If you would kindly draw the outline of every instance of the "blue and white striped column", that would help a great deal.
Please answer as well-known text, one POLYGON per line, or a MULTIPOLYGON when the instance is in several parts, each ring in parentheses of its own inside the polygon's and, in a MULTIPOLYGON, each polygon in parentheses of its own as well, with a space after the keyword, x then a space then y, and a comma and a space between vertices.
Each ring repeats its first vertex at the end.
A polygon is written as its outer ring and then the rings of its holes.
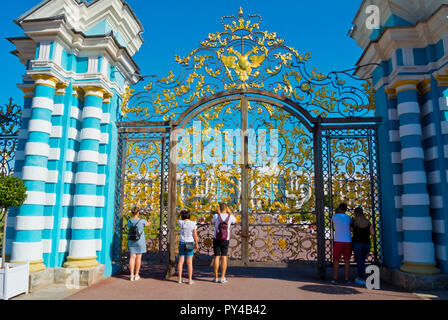
POLYGON ((110 161, 109 157, 116 148, 116 144, 111 144, 111 136, 112 126, 110 122, 111 108, 111 102, 112 94, 106 93, 103 100, 101 126, 101 137, 99 151, 101 160, 98 167, 98 194, 105 197, 105 206, 97 208, 97 217, 100 223, 99 222, 97 233, 97 250, 99 251, 99 255, 98 259, 100 264, 108 265, 110 262, 110 256, 104 248, 112 246, 112 237, 107 234, 113 235, 113 229, 109 229, 114 223, 107 223, 111 217, 108 217, 107 212, 114 212, 114 192, 110 192, 111 188, 110 183, 115 172, 115 162, 110 161), (111 174, 111 168, 113 173, 111 174))
MULTIPOLYGON (((397 233, 396 242, 392 244, 397 246, 396 251, 401 262, 403 258, 403 243, 402 208, 401 197, 403 192, 402 173, 401 148, 399 128, 400 128, 397 105, 397 98, 395 89, 386 89, 387 96, 388 108, 387 119, 388 117, 389 130, 388 134, 391 151, 390 157, 392 173, 392 179, 393 187, 391 191, 393 198, 393 203, 395 215, 394 216, 396 224, 396 228, 395 232, 397 233)), ((388 192, 385 189, 384 192, 388 192)))
MULTIPOLYGON (((57 159, 49 159, 48 164, 48 169, 51 173, 51 179, 47 179, 47 191, 56 194, 56 205, 51 207, 46 207, 45 216, 51 216, 53 220, 52 229, 44 231, 44 236, 51 244, 49 256, 49 262, 48 267, 60 267, 63 262, 58 252, 60 241, 60 230, 62 214, 63 209, 62 204, 64 192, 64 177, 66 152, 67 138, 67 125, 69 114, 66 107, 69 98, 66 94, 66 90, 69 84, 59 83, 56 88, 52 118, 52 132, 50 138, 50 147, 61 150, 57 159)), ((45 260, 45 251, 44 258, 45 260)))
POLYGON ((48 245, 43 239, 43 230, 48 228, 50 223, 44 214, 44 210, 45 206, 55 206, 55 194, 47 193, 46 184, 49 174, 47 166, 49 158, 53 158, 58 156, 58 150, 53 150, 50 148, 49 141, 52 130, 51 118, 54 106, 54 98, 56 85, 59 81, 55 78, 47 75, 34 75, 35 85, 35 93, 31 108, 31 115, 28 127, 28 138, 24 152, 25 161, 22 170, 22 177, 27 188, 27 198, 23 206, 20 207, 15 223, 15 237, 12 246, 11 261, 21 262, 30 261, 30 272, 32 273, 41 271, 45 269, 43 257, 44 246, 48 245))
POLYGON ((437 184, 434 191, 439 195, 434 203, 434 218, 433 222, 434 228, 434 236, 436 248, 436 259, 443 273, 448 273, 448 184, 448 82, 446 77, 443 76, 436 81, 433 79, 431 94, 431 98, 433 102, 434 108, 432 115, 432 121, 436 129, 436 139, 439 152, 439 156, 437 160, 439 172, 437 184))
POLYGON ((397 108, 400 126, 399 131, 401 146, 402 176, 403 192, 401 199, 403 214, 402 222, 403 236, 403 263, 400 269, 405 272, 427 274, 435 274, 441 271, 435 267, 435 250, 432 238, 432 220, 430 214, 430 201, 427 188, 427 178, 424 165, 424 153, 422 145, 422 131, 420 121, 420 107, 417 88, 419 80, 402 80, 394 84, 396 90, 398 103, 397 108))
POLYGON ((74 200, 74 214, 71 220, 71 226, 72 236, 70 242, 69 255, 63 267, 72 268, 88 268, 97 266, 99 264, 97 260, 97 241, 95 229, 98 229, 98 219, 96 216, 96 208, 100 207, 104 207, 104 196, 97 195, 98 177, 98 165, 101 161, 99 150, 99 144, 101 140, 101 125, 103 98, 105 93, 104 89, 97 87, 85 87, 85 100, 82 112, 82 129, 80 135, 80 148, 77 158, 77 171, 75 179, 76 189, 74 200))
MULTIPOLYGON (((24 164, 25 156, 24 152, 26 143, 28 138, 28 126, 31 115, 31 107, 34 95, 34 85, 19 85, 19 87, 24 93, 24 103, 22 111, 21 120, 21 124, 20 129, 18 135, 17 147, 15 155, 14 172, 14 177, 22 178, 22 169, 24 164)), ((14 240, 16 231, 15 229, 16 217, 18 213, 18 207, 14 207, 9 210, 6 237, 6 245, 5 243, 6 254, 10 256, 11 254, 13 240, 14 240)))
POLYGON ((59 257, 61 261, 65 261, 69 252, 69 245, 71 237, 71 230, 70 226, 74 211, 73 201, 76 189, 75 180, 77 169, 77 155, 79 151, 80 135, 82 128, 82 119, 83 97, 84 93, 83 90, 76 86, 72 86, 72 92, 69 104, 68 120, 69 124, 67 130, 67 142, 65 152, 64 190, 62 200, 62 214, 60 222, 60 238, 58 247, 59 257))

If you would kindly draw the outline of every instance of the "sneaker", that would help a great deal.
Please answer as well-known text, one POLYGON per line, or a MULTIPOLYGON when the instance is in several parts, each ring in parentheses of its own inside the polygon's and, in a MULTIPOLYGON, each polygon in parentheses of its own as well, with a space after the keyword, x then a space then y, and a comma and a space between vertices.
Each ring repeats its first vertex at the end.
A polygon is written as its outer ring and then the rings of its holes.
POLYGON ((134 280, 137 281, 141 278, 140 277, 138 274, 137 276, 135 276, 134 280))
POLYGON ((130 281, 134 281, 134 276, 131 276, 130 279, 130 281))
POLYGON ((219 283, 220 282, 218 278, 214 278, 213 282, 215 283, 219 283))
POLYGON ((192 279, 191 281, 188 282, 189 285, 191 285, 195 283, 192 279))
POLYGON ((180 278, 178 281, 179 284, 182 284, 183 282, 182 278, 181 280, 180 278))
POLYGON ((366 282, 365 281, 358 278, 355 278, 354 282, 357 284, 365 286, 366 284, 366 282))
POLYGON ((222 283, 228 283, 228 280, 225 278, 224 278, 219 281, 222 283))
POLYGON ((330 281, 331 284, 337 285, 339 283, 337 281, 333 279, 333 280, 330 281))

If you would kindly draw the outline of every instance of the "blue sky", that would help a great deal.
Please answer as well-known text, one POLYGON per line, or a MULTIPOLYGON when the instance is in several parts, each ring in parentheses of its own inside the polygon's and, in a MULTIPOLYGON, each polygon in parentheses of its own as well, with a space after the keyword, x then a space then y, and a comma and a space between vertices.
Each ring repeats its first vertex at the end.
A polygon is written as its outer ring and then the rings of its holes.
MULTIPOLYGON (((352 68, 362 53, 355 41, 346 35, 362 0, 346 0, 342 1, 326 0, 316 1, 294 0, 229 0, 225 1, 195 0, 166 0, 162 1, 146 0, 127 0, 145 28, 144 38, 145 42, 140 51, 134 57, 141 69, 141 74, 157 74, 163 76, 170 70, 177 71, 173 56, 177 54, 184 56, 197 47, 199 42, 206 38, 209 33, 223 30, 220 20, 222 16, 237 14, 241 5, 246 14, 260 14, 263 19, 260 29, 276 32, 278 36, 286 40, 287 45, 296 48, 300 53, 313 52, 309 69, 315 67, 322 72, 352 68)), ((21 82, 24 68, 16 57, 9 53, 16 48, 4 38, 24 35, 22 29, 12 21, 41 1, 34 0, 9 1, 7 10, 0 11, 1 43, 0 58, 2 62, 2 74, 0 90, 0 103, 4 105, 9 97, 13 97, 16 103, 22 104, 23 94, 15 85, 21 82)))

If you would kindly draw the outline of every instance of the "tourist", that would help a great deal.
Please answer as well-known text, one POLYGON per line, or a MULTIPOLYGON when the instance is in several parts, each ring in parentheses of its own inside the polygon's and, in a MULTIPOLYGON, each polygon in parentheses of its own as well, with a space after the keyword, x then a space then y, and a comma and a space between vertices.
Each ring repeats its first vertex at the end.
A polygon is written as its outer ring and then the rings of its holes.
POLYGON ((374 232, 373 227, 369 220, 365 216, 362 207, 357 207, 354 211, 354 217, 351 222, 351 226, 353 231, 352 246, 355 260, 357 264, 358 275, 355 279, 355 283, 365 285, 365 263, 366 259, 370 252, 370 235, 374 236, 374 232))
POLYGON ((128 226, 129 230, 128 239, 128 246, 130 254, 130 259, 129 263, 130 271, 130 281, 136 281, 140 279, 139 273, 141 265, 142 254, 146 252, 146 242, 145 238, 144 227, 148 227, 152 224, 150 222, 140 218, 140 213, 143 213, 138 206, 133 206, 131 210, 132 218, 128 220, 128 226))
POLYGON ((198 245, 197 226, 195 221, 190 220, 191 216, 189 210, 182 210, 179 214, 178 218, 178 222, 180 227, 179 250, 178 269, 178 283, 182 283, 182 274, 184 261, 186 256, 187 263, 189 283, 191 285, 195 282, 192 280, 193 270, 193 260, 194 250, 198 250, 198 245))
POLYGON ((213 246, 214 252, 214 260, 213 264, 214 272, 214 283, 226 283, 228 282, 225 276, 227 268, 227 256, 229 244, 230 234, 230 229, 232 224, 236 222, 236 218, 225 203, 219 203, 218 214, 213 215, 212 221, 215 225, 214 232, 213 246), (218 275, 220 263, 221 263, 221 277, 219 280, 218 275))
POLYGON ((338 206, 336 214, 333 215, 332 219, 335 231, 334 233, 333 254, 333 260, 334 276, 332 281, 331 279, 331 283, 336 284, 338 279, 339 261, 342 255, 345 263, 345 280, 346 284, 350 284, 349 276, 350 270, 350 262, 352 250, 351 247, 351 231, 350 227, 351 219, 346 213, 347 209, 347 205, 344 203, 342 203, 338 206))

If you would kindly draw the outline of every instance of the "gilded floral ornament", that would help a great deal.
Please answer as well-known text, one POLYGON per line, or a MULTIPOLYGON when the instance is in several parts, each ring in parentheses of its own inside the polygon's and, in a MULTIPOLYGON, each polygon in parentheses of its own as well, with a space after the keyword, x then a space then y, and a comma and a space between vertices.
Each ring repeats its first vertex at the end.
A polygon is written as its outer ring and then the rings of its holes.
POLYGON ((123 95, 122 106, 122 115, 131 120, 176 120, 181 113, 193 104, 222 91, 260 89, 283 95, 299 104, 313 116, 328 117, 332 115, 345 117, 362 116, 372 112, 374 108, 369 85, 347 86, 346 79, 357 80, 351 75, 350 70, 330 73, 325 75, 314 69, 308 72, 306 66, 311 57, 310 53, 301 54, 295 49, 287 45, 284 39, 279 38, 275 32, 264 31, 260 30, 262 18, 258 15, 245 15, 241 7, 237 15, 223 17, 221 21, 224 27, 224 31, 209 34, 206 40, 201 41, 198 47, 185 56, 176 55, 175 60, 181 68, 179 73, 169 72, 165 77, 146 76, 149 81, 142 92, 135 93, 129 87, 123 95))

